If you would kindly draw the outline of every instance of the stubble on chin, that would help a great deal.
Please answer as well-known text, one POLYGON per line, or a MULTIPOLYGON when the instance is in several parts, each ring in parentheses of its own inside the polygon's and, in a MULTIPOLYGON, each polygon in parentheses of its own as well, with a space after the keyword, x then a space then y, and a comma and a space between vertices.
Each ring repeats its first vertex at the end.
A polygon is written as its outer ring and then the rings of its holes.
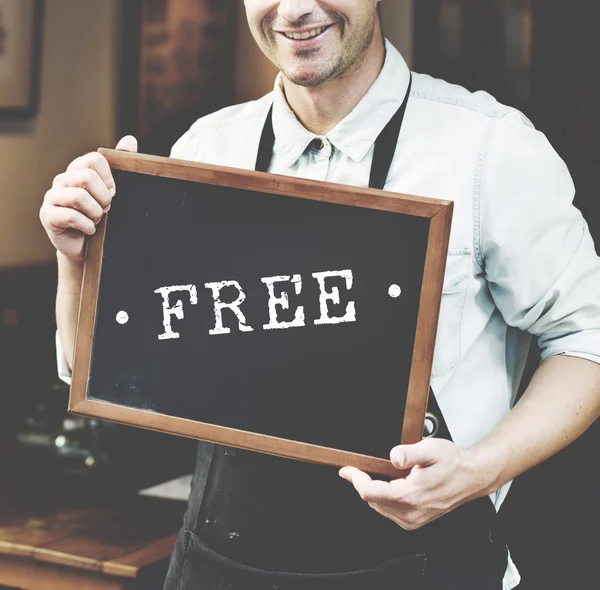
POLYGON ((284 66, 280 68, 285 77, 293 83, 297 85, 308 87, 315 87, 337 77, 337 60, 331 59, 326 59, 323 61, 318 61, 318 49, 310 49, 297 51, 294 58, 301 63, 295 68, 284 66))

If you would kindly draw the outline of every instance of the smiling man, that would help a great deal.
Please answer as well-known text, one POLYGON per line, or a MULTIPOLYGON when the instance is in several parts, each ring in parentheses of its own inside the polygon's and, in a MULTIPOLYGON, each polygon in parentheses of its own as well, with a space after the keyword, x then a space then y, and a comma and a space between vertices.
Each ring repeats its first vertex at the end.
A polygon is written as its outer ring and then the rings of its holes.
MULTIPOLYGON (((585 221, 572 205, 574 189, 566 167, 544 138, 523 115, 491 98, 410 71, 399 53, 382 36, 377 0, 245 0, 249 24, 258 45, 281 71, 273 92, 258 101, 232 107, 199 120, 173 148, 173 157, 453 200, 455 207, 431 384, 441 423, 439 437, 391 450, 392 463, 409 474, 393 481, 380 481, 352 467, 336 470, 201 443, 187 514, 171 562, 165 590, 507 590, 518 585, 518 576, 496 527, 496 514, 512 479, 569 444, 599 416, 600 401, 600 265, 585 221), (522 399, 513 407, 532 335, 538 338, 543 361, 522 399)), ((65 379, 71 362, 81 281, 84 234, 92 234, 115 192, 108 162, 96 153, 75 160, 47 193, 40 217, 58 252, 59 272, 57 315, 60 336, 59 357, 65 379)), ((135 139, 123 138, 118 148, 136 150, 135 139)))

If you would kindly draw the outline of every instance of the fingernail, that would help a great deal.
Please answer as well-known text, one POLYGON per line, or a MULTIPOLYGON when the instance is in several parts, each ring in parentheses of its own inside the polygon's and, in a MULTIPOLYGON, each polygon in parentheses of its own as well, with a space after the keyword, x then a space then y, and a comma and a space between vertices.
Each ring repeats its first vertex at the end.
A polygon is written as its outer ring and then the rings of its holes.
POLYGON ((399 466, 402 466, 405 462, 405 455, 403 452, 399 451, 394 451, 392 454, 391 458, 392 462, 399 466))

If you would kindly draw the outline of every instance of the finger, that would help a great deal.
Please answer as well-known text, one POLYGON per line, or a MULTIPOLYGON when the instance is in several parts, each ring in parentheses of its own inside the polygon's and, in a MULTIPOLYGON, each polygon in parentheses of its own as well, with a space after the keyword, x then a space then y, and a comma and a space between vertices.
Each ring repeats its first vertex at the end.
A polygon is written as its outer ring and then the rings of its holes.
POLYGON ((424 441, 411 445, 401 445, 393 448, 389 455, 392 463, 397 469, 402 470, 410 469, 416 466, 427 466, 437 462, 440 458, 440 451, 437 445, 430 444, 430 441, 424 441))
POLYGON ((104 210, 111 203, 112 197, 111 192, 95 170, 91 168, 83 169, 72 169, 56 177, 53 184, 53 189, 58 189, 62 187, 81 188, 85 189, 100 205, 104 210))
POLYGON ((363 478, 366 481, 371 481, 371 477, 367 474, 354 467, 345 467, 339 470, 339 476, 351 483, 354 483, 354 480, 363 478))
POLYGON ((83 188, 67 187, 57 189, 51 189, 46 196, 46 201, 50 206, 59 207, 66 207, 75 209, 88 217, 96 224, 102 219, 103 213, 103 209, 99 203, 83 188))
POLYGON ((68 166, 67 170, 68 172, 79 169, 86 169, 88 168, 94 170, 105 184, 110 193, 111 197, 114 196, 115 190, 115 184, 109 163, 103 155, 98 152, 92 152, 76 159, 68 166))
POLYGON ((79 231, 87 235, 93 235, 96 231, 96 224, 88 217, 76 210, 71 208, 61 207, 54 207, 49 211, 45 211, 43 221, 44 225, 49 231, 58 236, 71 229, 79 231))
POLYGON ((341 477, 351 483, 364 501, 369 502, 391 502, 390 483, 378 480, 374 480, 367 474, 353 467, 344 467, 339 473, 341 477))
POLYGON ((134 152, 134 153, 138 151, 138 144, 137 139, 133 136, 129 135, 122 138, 117 144, 116 149, 124 151, 134 152))

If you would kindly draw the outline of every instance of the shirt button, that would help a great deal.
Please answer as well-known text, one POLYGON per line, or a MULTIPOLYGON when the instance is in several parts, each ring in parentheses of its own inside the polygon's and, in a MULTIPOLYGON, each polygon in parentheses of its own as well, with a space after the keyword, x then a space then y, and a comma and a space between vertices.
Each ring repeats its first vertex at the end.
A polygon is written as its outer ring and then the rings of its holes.
POLYGON ((325 144, 323 140, 319 138, 315 138, 311 143, 311 148, 321 151, 325 146, 325 144))

